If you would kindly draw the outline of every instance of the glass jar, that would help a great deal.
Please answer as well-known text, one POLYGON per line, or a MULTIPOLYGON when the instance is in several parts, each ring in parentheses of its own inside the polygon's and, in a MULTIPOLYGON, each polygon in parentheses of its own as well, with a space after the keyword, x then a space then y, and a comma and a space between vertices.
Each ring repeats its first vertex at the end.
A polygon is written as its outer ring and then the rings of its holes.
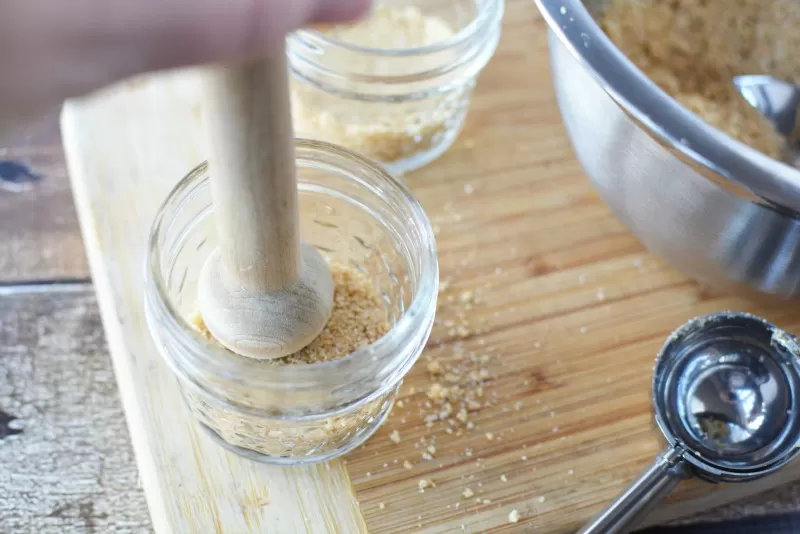
POLYGON ((190 317, 197 311, 196 287, 199 273, 208 255, 217 247, 214 214, 206 163, 199 166, 178 183, 156 215, 150 238, 147 261, 146 308, 149 327, 163 357, 176 375, 188 408, 206 431, 222 445, 254 460, 278 464, 298 464, 326 460, 346 453, 366 440, 381 424, 390 411, 401 381, 424 349, 433 324, 438 288, 438 266, 433 232, 424 211, 412 194, 378 165, 355 153, 323 142, 298 140, 296 146, 301 237, 321 249, 326 259, 348 265, 365 274, 385 302, 390 331, 371 345, 340 359, 321 363, 290 365, 241 357, 210 341, 191 325, 190 317))
MULTIPOLYGON (((372 46, 360 46, 314 30, 299 31, 289 36, 287 48, 292 76, 292 101, 295 130, 298 136, 324 140, 351 149, 383 164, 390 172, 402 173, 417 169, 436 159, 452 145, 462 128, 478 76, 495 52, 500 37, 504 6, 503 0, 431 0, 411 2, 396 0, 374 8, 412 9, 412 13, 435 17, 430 32, 445 25, 453 32, 451 36, 434 44, 415 48, 386 47, 404 41, 403 36, 394 34, 413 24, 388 24, 366 38, 372 46), (386 33, 393 34, 383 40, 386 33)), ((408 31, 420 31, 420 22, 408 31)))

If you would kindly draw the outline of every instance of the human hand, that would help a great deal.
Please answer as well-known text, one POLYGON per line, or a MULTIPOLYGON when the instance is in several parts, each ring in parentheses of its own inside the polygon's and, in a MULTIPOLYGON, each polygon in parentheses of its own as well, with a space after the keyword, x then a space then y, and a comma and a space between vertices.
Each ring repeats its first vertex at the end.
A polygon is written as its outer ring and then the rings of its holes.
POLYGON ((81 95, 119 80, 143 72, 229 60, 256 54, 294 30, 310 24, 342 22, 359 16, 371 4, 368 0, 0 0, 0 121, 34 115, 61 103, 64 99, 81 95))

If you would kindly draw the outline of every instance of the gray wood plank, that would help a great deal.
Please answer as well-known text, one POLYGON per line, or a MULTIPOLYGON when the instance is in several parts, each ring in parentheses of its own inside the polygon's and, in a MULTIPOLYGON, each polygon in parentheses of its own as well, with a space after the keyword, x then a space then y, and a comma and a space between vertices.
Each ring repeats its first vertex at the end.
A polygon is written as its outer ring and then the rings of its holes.
MULTIPOLYGON (((771 518, 781 516, 774 521, 794 523, 797 527, 794 532, 800 532, 800 481, 785 486, 691 517, 672 523, 672 526, 690 525, 697 524, 705 525, 711 523, 724 522, 732 525, 750 518, 757 522, 757 519, 763 517, 765 522, 762 531, 767 533, 766 526, 770 525, 771 518)), ((730 530, 732 534, 736 532, 746 532, 744 528, 730 530)), ((697 529, 691 530, 687 528, 687 532, 697 532, 697 529)), ((776 534, 781 530, 776 528, 776 534)))
POLYGON ((66 170, 57 119, 52 116, 25 127, 11 133, 0 133, 0 283, 32 281, 44 279, 88 279, 89 273, 66 170))
POLYGON ((735 520, 730 520, 719 522, 705 522, 692 525, 654 528, 640 531, 639 534, 795 534, 800 531, 800 514, 780 514, 774 515, 743 518, 735 520))
POLYGON ((143 492, 139 486, 137 471, 109 357, 107 353, 98 310, 91 285, 0 287, 0 532, 17 534, 103 533, 138 534, 152 531, 143 492))

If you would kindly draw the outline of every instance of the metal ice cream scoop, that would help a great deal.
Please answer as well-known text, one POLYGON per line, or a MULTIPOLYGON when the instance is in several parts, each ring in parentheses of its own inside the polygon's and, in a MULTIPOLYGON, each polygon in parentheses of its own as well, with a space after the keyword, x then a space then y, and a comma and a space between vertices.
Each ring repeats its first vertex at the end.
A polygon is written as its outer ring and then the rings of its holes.
POLYGON ((800 346, 793 336, 758 317, 741 313, 720 313, 693 319, 671 334, 657 357, 652 392, 656 421, 669 445, 642 476, 606 509, 580 530, 578 534, 624 534, 639 525, 645 516, 684 478, 695 476, 710 482, 746 482, 775 471, 796 457, 799 451, 800 419, 797 405, 800 400, 800 346))
POLYGON ((733 83, 748 103, 759 111, 770 121, 777 132, 787 139, 788 149, 784 159, 787 163, 796 164, 800 155, 800 117, 798 111, 800 107, 800 89, 793 84, 765 75, 742 75, 734 78, 733 83))

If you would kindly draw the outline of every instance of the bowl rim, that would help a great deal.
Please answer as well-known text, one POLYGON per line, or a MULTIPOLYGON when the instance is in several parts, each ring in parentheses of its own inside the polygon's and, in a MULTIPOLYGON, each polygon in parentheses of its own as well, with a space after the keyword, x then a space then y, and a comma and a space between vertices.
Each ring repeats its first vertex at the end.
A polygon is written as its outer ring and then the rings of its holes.
POLYGON ((683 106, 654 83, 626 57, 606 35, 580 0, 534 0, 551 31, 579 63, 589 71, 605 91, 629 114, 663 143, 719 176, 723 180, 737 185, 774 204, 800 212, 800 171, 783 162, 773 159, 710 125, 683 106))

